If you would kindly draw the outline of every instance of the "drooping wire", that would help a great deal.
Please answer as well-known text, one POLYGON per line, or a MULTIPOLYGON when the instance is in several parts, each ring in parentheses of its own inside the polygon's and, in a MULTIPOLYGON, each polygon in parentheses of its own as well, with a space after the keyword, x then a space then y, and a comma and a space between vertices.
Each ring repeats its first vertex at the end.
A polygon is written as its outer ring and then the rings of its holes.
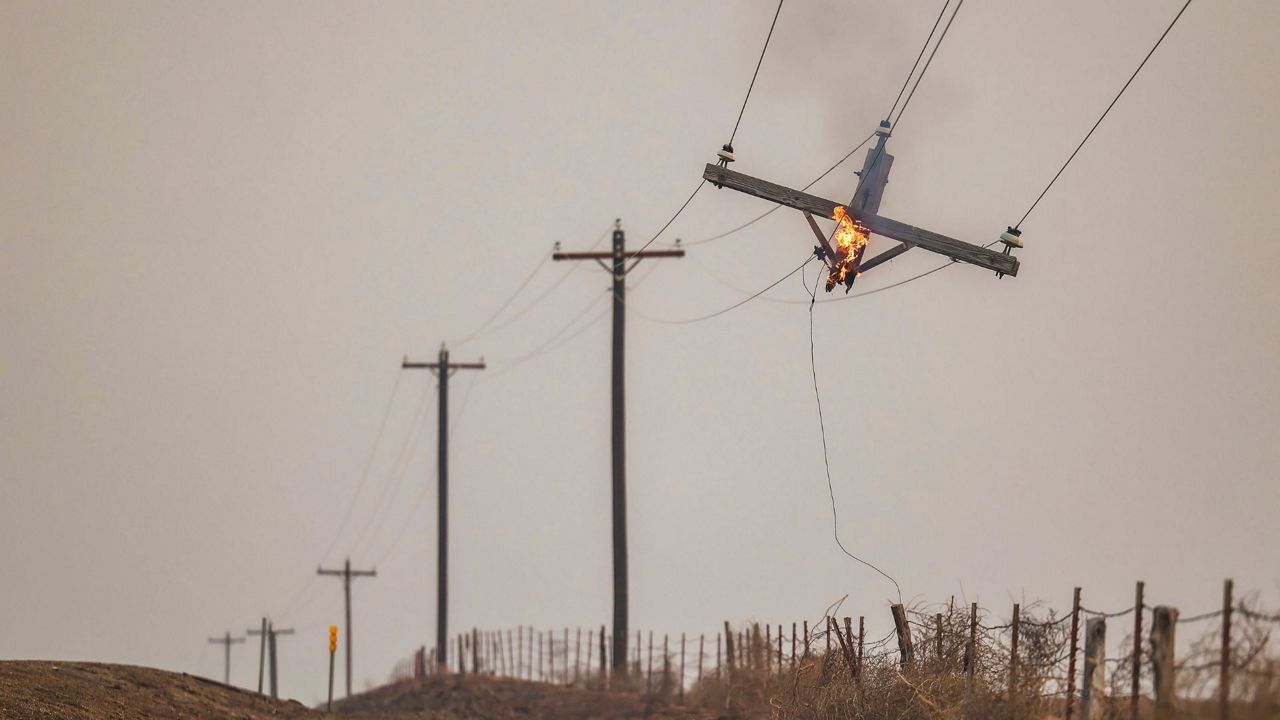
POLYGON ((829 461, 829 452, 825 429, 825 423, 816 369, 816 358, 814 338, 814 318, 813 309, 816 302, 816 293, 823 274, 819 273, 815 278, 814 288, 810 291, 811 301, 809 308, 809 334, 811 369, 815 398, 819 420, 825 470, 831 504, 833 524, 833 536, 837 545, 846 556, 871 569, 887 579, 894 585, 900 604, 902 600, 901 586, 895 579, 877 566, 850 552, 840 539, 838 513, 829 461))
POLYGON ((534 268, 499 307, 473 331, 462 338, 453 343, 454 347, 463 345, 476 337, 485 331, 493 321, 497 319, 532 281, 551 258, 551 253, 546 253, 534 268))
POLYGON ((652 322, 675 325, 690 324, 705 321, 727 313, 754 300, 802 270, 806 266, 815 259, 816 255, 809 255, 805 261, 786 274, 774 281, 764 288, 748 297, 729 306, 709 314, 692 318, 677 320, 670 320, 652 317, 637 313, 641 317, 652 322))
POLYGON ((1187 0, 1129 78, 1089 131, 1022 217, 1014 228, 1018 229, 1062 174, 1112 109, 1181 17, 1193 0, 1187 0))
POLYGON ((919 63, 928 47, 951 0, 945 0, 936 20, 917 57, 896 98, 890 111, 886 114, 885 118, 890 119, 897 107, 898 103, 901 99, 919 63))
POLYGON ((778 18, 780 14, 784 0, 779 0, 775 15, 771 23, 764 45, 762 49, 753 75, 729 140, 728 144, 732 145, 759 72, 778 18))
POLYGON ((321 555, 321 560, 326 559, 338 542, 351 519, 357 501, 367 482, 385 431, 403 374, 403 368, 397 368, 395 379, 392 390, 383 413, 373 444, 356 488, 351 497, 338 528, 329 544, 321 555))
POLYGON ((698 183, 693 191, 670 219, 643 245, 637 250, 631 253, 627 257, 627 261, 632 260, 646 249, 662 235, 688 206, 693 199, 706 184, 705 178, 698 183))
MULTIPOLYGON (((398 488, 401 484, 409 466, 413 448, 426 426, 425 418, 430 414, 426 412, 428 397, 432 396, 437 389, 437 385, 432 385, 423 391, 409 430, 406 434, 391 468, 390 475, 378 495, 371 512, 350 546, 351 554, 357 554, 362 550, 369 531, 373 529, 376 538, 377 521, 393 488, 398 488)), ((442 368, 439 372, 448 372, 442 368)))
MULTIPOLYGON (((590 327, 607 313, 607 308, 585 325, 578 327, 576 331, 566 336, 575 326, 581 318, 598 305, 600 296, 596 295, 585 306, 549 338, 529 352, 511 359, 510 363, 495 372, 490 374, 477 384, 484 384, 493 381, 528 361, 554 350, 573 339, 590 327)), ((612 292, 607 290, 605 294, 612 292)))

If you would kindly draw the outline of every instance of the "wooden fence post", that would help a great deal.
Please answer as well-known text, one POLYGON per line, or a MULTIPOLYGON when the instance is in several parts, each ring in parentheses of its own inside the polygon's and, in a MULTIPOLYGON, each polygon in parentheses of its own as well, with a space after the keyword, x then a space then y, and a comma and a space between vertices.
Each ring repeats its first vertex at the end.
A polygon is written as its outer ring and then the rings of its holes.
POLYGON ((1013 606, 1011 625, 1011 647, 1009 677, 1009 689, 1010 701, 1015 697, 1018 678, 1018 647, 1020 631, 1020 604, 1016 603, 1013 606))
POLYGON ((705 637, 705 633, 700 633, 699 642, 698 658, 697 677, 697 682, 700 686, 703 676, 703 666, 705 637))
POLYGON ((803 642, 804 658, 807 659, 810 654, 810 632, 807 620, 803 621, 803 631, 804 635, 803 642))
POLYGON ((766 634, 764 650, 766 675, 770 673, 772 666, 772 650, 771 625, 766 624, 766 634))
MULTIPOLYGON (((575 684, 580 682, 581 674, 581 627, 575 628, 575 660, 574 665, 573 680, 575 684)), ((588 639, 588 646, 591 640, 588 639)))
POLYGON ((594 630, 589 627, 586 646, 588 653, 585 662, 585 671, 582 678, 582 686, 585 688, 589 687, 590 672, 592 665, 594 642, 594 630))
POLYGON ((648 636, 647 670, 646 675, 646 694, 652 693, 653 655, 653 631, 650 629, 648 636))
POLYGON ((1175 689, 1175 632, 1178 614, 1177 609, 1169 606, 1157 606, 1154 610, 1152 626, 1150 636, 1153 678, 1156 698, 1155 705, 1155 720, 1164 720, 1173 716, 1175 689))
POLYGON ((1081 704, 1081 720, 1088 720, 1096 716, 1093 711, 1094 704, 1099 702, 1104 698, 1105 688, 1105 666, 1106 624, 1104 618, 1098 617, 1087 620, 1085 630, 1085 649, 1081 704))
POLYGON ((783 627, 780 623, 778 627, 777 638, 777 669, 779 676, 782 672, 783 668, 783 627))
POLYGON ((609 688, 609 672, 607 662, 608 654, 608 648, 606 630, 602 624, 599 638, 600 648, 600 672, 602 688, 609 688))
POLYGON ((1221 667, 1219 694, 1220 698, 1220 720, 1229 720, 1230 714, 1231 666, 1231 628, 1233 607, 1233 582, 1230 578, 1224 581, 1223 593, 1221 667))
MULTIPOLYGON (((858 644, 856 655, 856 683, 859 695, 861 695, 863 684, 863 667, 864 659, 863 655, 864 649, 865 621, 865 617, 860 615, 859 622, 858 644)), ((846 624, 848 627, 849 621, 846 617, 846 624)))
POLYGON ((797 644, 797 623, 793 622, 791 636, 791 665, 793 672, 796 666, 797 644))
POLYGON ((1073 593, 1073 602, 1068 663, 1067 690, 1065 716, 1066 720, 1071 720, 1075 698, 1076 660, 1078 645, 1080 605, 1081 588, 1075 587, 1073 593))
POLYGON ((671 683, 670 650, 669 652, 669 635, 664 632, 663 641, 662 674, 660 690, 660 694, 665 698, 670 693, 671 683))
POLYGON ((1144 582, 1138 581, 1136 585, 1134 611, 1135 616, 1133 640, 1132 667, 1132 678, 1130 704, 1130 720, 1138 720, 1140 693, 1140 684, 1142 661, 1142 638, 1144 606, 1144 582))
POLYGON ((680 660, 680 668, 678 692, 679 701, 683 703, 684 697, 685 675, 685 653, 686 637, 684 632, 681 633, 680 660))
POLYGON ((936 631, 936 653, 940 667, 945 668, 944 644, 943 621, 943 615, 939 613, 935 615, 936 631))
POLYGON ((976 644, 978 605, 976 602, 971 604, 969 635, 966 646, 964 662, 964 669, 970 685, 972 685, 975 677, 977 660, 976 655, 976 644))
MULTIPOLYGON (((734 671, 734 653, 733 634, 729 622, 725 620, 724 624, 725 646, 725 663, 726 673, 730 682, 732 682, 734 671)), ((717 644, 717 663, 718 669, 720 664, 719 651, 719 638, 717 644)))
POLYGON ((903 604, 895 604, 890 607, 895 627, 900 655, 900 663, 903 668, 909 667, 913 662, 914 654, 908 619, 903 604))

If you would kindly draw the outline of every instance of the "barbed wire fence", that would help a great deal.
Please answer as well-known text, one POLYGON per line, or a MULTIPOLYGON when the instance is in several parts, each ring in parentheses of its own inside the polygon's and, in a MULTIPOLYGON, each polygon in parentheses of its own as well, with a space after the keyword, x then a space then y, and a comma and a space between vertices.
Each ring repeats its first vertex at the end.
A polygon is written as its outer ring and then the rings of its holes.
POLYGON ((725 623, 723 631, 712 634, 636 632, 625 671, 615 672, 603 662, 613 641, 602 626, 588 628, 472 630, 450 640, 444 667, 432 666, 433 650, 424 646, 394 666, 392 682, 418 680, 437 673, 479 674, 582 688, 640 693, 649 701, 705 706, 739 714, 752 707, 770 707, 777 717, 848 716, 875 703, 922 710, 921 717, 942 715, 944 707, 965 713, 1098 719, 1185 717, 1276 717, 1280 706, 1280 656, 1273 642, 1280 615, 1260 608, 1254 596, 1237 601, 1227 580, 1222 608, 1182 617, 1173 606, 1141 604, 1108 612, 1077 604, 1065 614, 1041 604, 1014 605, 1007 616, 974 603, 958 608, 954 602, 889 606, 895 626, 884 636, 868 637, 865 617, 828 615, 816 621, 725 623), (1108 629, 1120 640, 1116 657, 1107 657, 1108 629))

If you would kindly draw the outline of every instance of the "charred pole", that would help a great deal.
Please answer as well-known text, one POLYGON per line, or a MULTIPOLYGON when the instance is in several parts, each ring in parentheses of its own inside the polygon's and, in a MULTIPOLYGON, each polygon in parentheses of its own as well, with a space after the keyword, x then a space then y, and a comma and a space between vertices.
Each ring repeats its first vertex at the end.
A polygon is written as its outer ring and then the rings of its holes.
POLYGON ((346 644, 345 653, 346 693, 349 698, 351 694, 352 680, 352 641, 351 586, 352 580, 358 577, 376 577, 376 569, 368 570, 352 570, 349 558, 347 558, 342 569, 329 569, 317 568, 317 574, 342 577, 344 593, 345 623, 346 644))
POLYGON ((438 466, 437 479, 438 491, 437 512, 438 516, 437 529, 437 586, 436 665, 442 669, 447 669, 446 652, 449 637, 447 629, 448 571, 448 390, 449 378, 459 370, 484 370, 486 366, 482 358, 478 363, 455 363, 450 361, 448 348, 442 342, 437 362, 412 362, 406 357, 402 362, 402 369, 429 369, 438 379, 438 466))
POLYGON ((685 256, 683 250, 643 250, 630 254, 626 253, 624 232, 617 220, 612 236, 612 249, 608 252, 557 252, 552 255, 555 261, 593 260, 612 275, 612 434, 612 539, 613 561, 613 644, 611 662, 614 673, 625 675, 627 666, 628 610, 628 564, 626 520, 625 407, 625 277, 641 260, 649 258, 677 258, 685 256))

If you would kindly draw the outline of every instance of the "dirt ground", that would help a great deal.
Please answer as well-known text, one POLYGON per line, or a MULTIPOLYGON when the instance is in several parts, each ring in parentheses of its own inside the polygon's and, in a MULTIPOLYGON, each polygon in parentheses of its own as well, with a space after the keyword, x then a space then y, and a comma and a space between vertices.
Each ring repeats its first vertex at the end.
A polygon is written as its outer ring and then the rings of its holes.
MULTIPOLYGON (((93 720, 146 718, 263 720, 269 718, 320 720, 328 715, 293 701, 272 700, 244 690, 194 676, 141 667, 90 663, 35 661, 0 662, 0 718, 7 720, 43 720, 54 719, 93 720)), ((414 717, 436 720, 534 720, 598 718, 604 720, 709 718, 663 702, 648 703, 636 694, 598 692, 500 678, 448 676, 396 683, 335 703, 335 714, 365 720, 407 720, 414 717)))

